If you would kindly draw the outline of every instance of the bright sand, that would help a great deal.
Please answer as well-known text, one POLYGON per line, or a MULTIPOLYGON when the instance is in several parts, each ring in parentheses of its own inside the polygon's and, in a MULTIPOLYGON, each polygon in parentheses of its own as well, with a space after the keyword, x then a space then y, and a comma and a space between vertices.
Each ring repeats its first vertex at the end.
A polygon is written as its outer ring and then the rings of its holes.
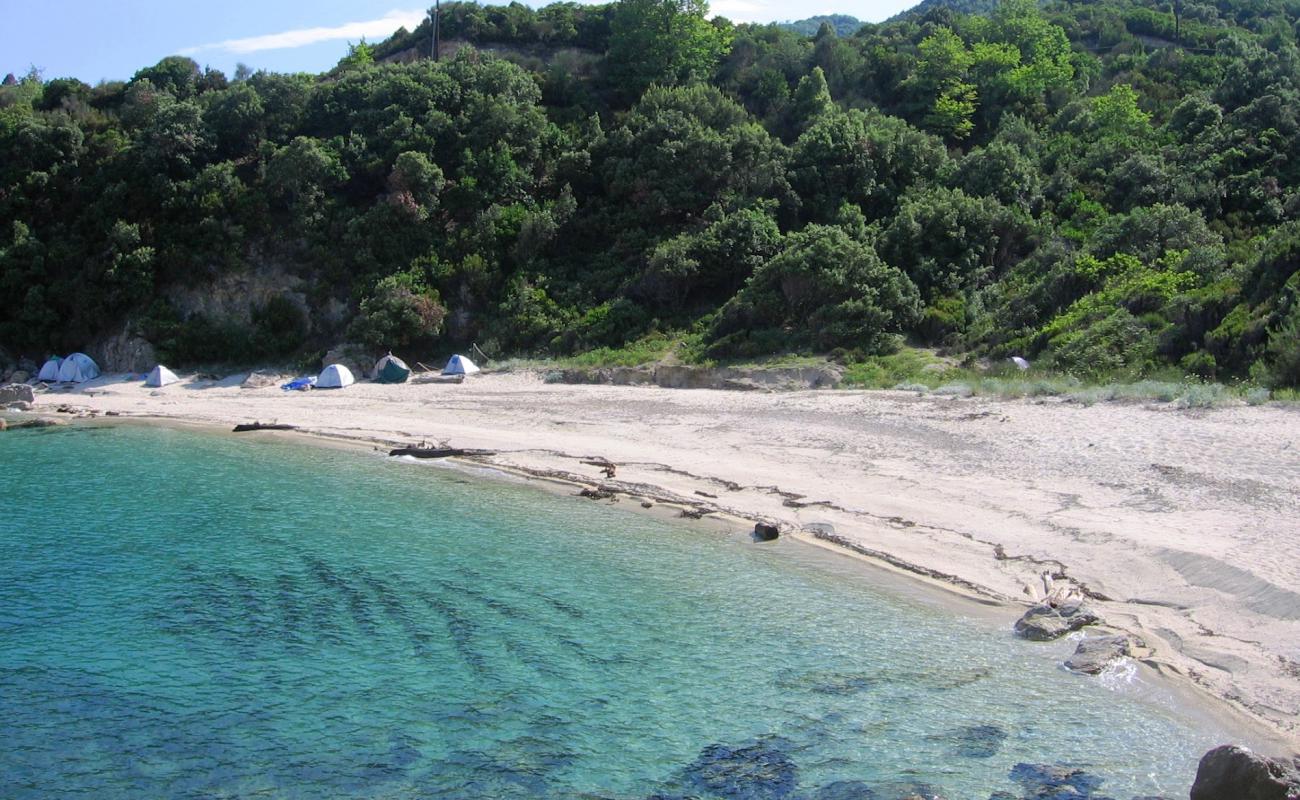
MULTIPOLYGON (((1151 648, 1143 663, 1167 675, 1185 678, 1262 725, 1277 750, 1300 748, 1300 410, 1275 405, 1187 411, 1163 405, 1105 403, 1088 407, 1058 402, 919 397, 905 392, 814 391, 771 393, 546 384, 530 374, 478 375, 460 384, 355 385, 342 391, 283 392, 278 387, 241 389, 237 378, 221 382, 188 381, 156 391, 117 376, 100 379, 75 392, 38 395, 36 411, 48 412, 62 404, 117 414, 226 425, 257 420, 293 424, 313 434, 384 445, 425 442, 499 451, 485 461, 500 468, 614 488, 627 494, 781 524, 788 532, 824 522, 856 548, 902 570, 926 575, 988 600, 1025 604, 1065 581, 1086 589, 1109 624, 1139 634, 1151 648), (601 458, 619 465, 613 481, 582 461, 601 458)), ((1008 626, 1020 610, 1007 606, 1008 626)))

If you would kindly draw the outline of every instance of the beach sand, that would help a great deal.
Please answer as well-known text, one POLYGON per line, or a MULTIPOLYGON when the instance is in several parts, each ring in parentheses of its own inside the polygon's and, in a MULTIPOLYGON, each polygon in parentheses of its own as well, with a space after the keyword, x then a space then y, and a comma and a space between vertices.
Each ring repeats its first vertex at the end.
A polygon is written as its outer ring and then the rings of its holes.
POLYGON ((1191 682, 1259 725, 1274 750, 1300 749, 1300 409, 1275 405, 1186 411, 1166 404, 1073 404, 1052 400, 954 399, 887 391, 744 392, 547 384, 532 374, 477 375, 461 384, 356 385, 340 391, 283 392, 277 387, 242 389, 239 376, 225 381, 187 380, 157 391, 112 375, 70 391, 39 395, 35 412, 51 412, 62 403, 104 414, 226 425, 256 420, 294 424, 312 434, 382 446, 427 442, 498 451, 484 461, 502 469, 618 490, 626 503, 697 507, 751 521, 769 521, 792 533, 827 525, 859 553, 990 602, 1006 603, 1008 627, 1026 604, 1065 583, 1087 592, 1109 625, 1138 634, 1150 648, 1146 667, 1191 682), (584 461, 601 459, 618 464, 613 481, 584 461))

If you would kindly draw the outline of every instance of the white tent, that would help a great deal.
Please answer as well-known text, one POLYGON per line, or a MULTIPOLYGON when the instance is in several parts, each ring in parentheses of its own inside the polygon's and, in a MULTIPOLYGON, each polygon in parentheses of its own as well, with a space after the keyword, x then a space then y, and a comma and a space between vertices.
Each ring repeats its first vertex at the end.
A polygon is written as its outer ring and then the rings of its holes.
POLYGON ((42 366, 38 374, 38 380, 48 382, 57 382, 59 379, 60 366, 62 359, 58 357, 52 357, 42 366))
POLYGON ((157 365, 149 374, 145 381, 145 387, 160 387, 179 382, 180 378, 176 374, 166 367, 162 365, 157 365))
POLYGON ((72 353, 60 363, 58 379, 61 382, 84 382, 99 377, 101 373, 96 363, 88 356, 83 353, 72 353))
POLYGON ((1021 356, 1012 356, 1009 360, 1017 366, 1021 371, 1028 370, 1030 366, 1029 362, 1021 356))
POLYGON ((476 373, 480 371, 478 367, 467 357, 458 354, 452 356, 442 371, 442 375, 468 375, 476 373))
POLYGON ((353 384, 355 380, 351 372, 347 367, 340 364, 330 364, 318 375, 315 387, 319 389, 334 388, 342 388, 353 384))

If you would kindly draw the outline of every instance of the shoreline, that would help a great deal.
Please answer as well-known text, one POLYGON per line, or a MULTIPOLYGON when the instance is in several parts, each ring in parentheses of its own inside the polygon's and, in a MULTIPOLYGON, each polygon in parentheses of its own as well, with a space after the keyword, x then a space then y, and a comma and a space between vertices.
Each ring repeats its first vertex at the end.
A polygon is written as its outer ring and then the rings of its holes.
MULTIPOLYGON (((982 516, 964 530, 949 509, 924 507, 934 499, 893 495, 880 511, 851 502, 869 488, 854 480, 821 498, 804 490, 796 464, 739 462, 726 453, 705 460, 680 446, 680 434, 665 442, 636 438, 642 425, 677 424, 680 411, 720 417, 724 427, 737 427, 750 443, 767 431, 745 431, 747 407, 804 409, 812 418, 861 399, 904 412, 978 408, 977 421, 1014 407, 1044 405, 1019 401, 915 401, 878 392, 828 391, 760 395, 650 388, 553 386, 518 376, 485 376, 456 387, 355 385, 342 393, 285 394, 275 389, 240 389, 237 384, 188 384, 152 391, 112 376, 76 390, 39 395, 33 413, 44 415, 63 403, 94 411, 94 421, 175 425, 228 433, 231 425, 258 419, 298 423, 299 430, 246 434, 372 451, 442 437, 462 446, 497 450, 496 456, 455 459, 453 469, 496 471, 568 495, 576 488, 599 488, 616 493, 630 510, 727 531, 749 530, 757 520, 779 525, 784 538, 866 564, 965 603, 1005 609, 1007 628, 1028 604, 1065 582, 1094 597, 1108 628, 1138 634, 1151 649, 1134 660, 1143 672, 1203 705, 1208 716, 1247 736, 1246 743, 1279 754, 1294 752, 1300 740, 1295 712, 1275 701, 1300 698, 1300 671, 1269 669, 1267 646, 1236 634, 1218 634, 1179 603, 1117 601, 1111 583, 1122 584, 1124 577, 1082 565, 1068 554, 1022 552, 1023 544, 989 534, 982 516), (620 401, 649 406, 656 412, 596 423, 599 437, 581 429, 592 425, 576 409, 618 414, 620 401), (537 428, 538 395, 563 396, 571 407, 543 411, 559 433, 537 428), (608 458, 618 464, 618 478, 605 481, 583 470, 582 459, 608 458), (679 519, 682 509, 707 509, 702 519, 679 519), (1206 641, 1231 645, 1225 653, 1205 653, 1206 641), (808 528, 830 527, 839 543, 820 537, 808 528), (516 426, 522 413, 532 425, 516 426)), ((822 440, 811 454, 814 464, 842 455, 822 440)), ((938 439, 926 443, 941 456, 962 443, 938 439)), ((1300 441, 1300 415, 1282 418, 1300 441)), ((999 522, 1012 527, 1025 521, 1005 512, 999 522)), ((1300 530, 1279 530, 1293 547, 1300 530)), ((1226 412, 1183 413, 1178 419, 1203 417, 1226 412)), ((968 486, 956 494, 979 506, 968 486)), ((1282 627, 1300 631, 1283 612, 1282 627)), ((1124 409, 1125 415, 1164 412, 1124 409)), ((790 422, 798 430, 802 421, 796 411, 790 422)))

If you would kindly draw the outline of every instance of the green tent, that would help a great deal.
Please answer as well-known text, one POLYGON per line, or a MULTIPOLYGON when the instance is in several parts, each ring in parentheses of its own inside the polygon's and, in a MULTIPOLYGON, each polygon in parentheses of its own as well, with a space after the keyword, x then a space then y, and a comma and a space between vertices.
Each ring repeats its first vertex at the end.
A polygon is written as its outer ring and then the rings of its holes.
POLYGON ((402 360, 394 356, 390 352, 376 363, 374 370, 374 380, 378 383, 388 384, 403 383, 410 377, 411 370, 402 360))

